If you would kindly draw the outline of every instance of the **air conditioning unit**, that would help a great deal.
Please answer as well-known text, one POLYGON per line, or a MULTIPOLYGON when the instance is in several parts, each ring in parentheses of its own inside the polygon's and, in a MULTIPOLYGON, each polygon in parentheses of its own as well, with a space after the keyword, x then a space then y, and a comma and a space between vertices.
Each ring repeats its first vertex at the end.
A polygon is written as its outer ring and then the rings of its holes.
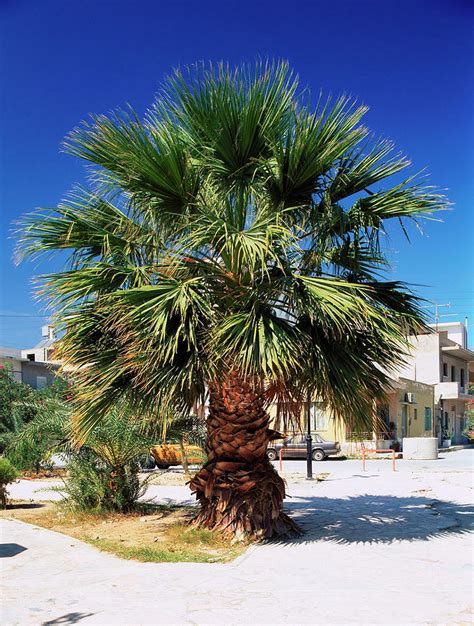
POLYGON ((415 394, 413 393, 406 393, 405 396, 405 401, 408 403, 415 403, 415 394))

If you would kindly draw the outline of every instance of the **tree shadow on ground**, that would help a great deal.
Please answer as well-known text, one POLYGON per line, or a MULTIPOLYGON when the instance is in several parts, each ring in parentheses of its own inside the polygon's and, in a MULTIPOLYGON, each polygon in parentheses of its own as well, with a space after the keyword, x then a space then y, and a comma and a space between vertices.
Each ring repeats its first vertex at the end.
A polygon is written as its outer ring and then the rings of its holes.
POLYGON ((19 544, 13 543, 2 543, 0 546, 0 558, 8 558, 16 556, 27 550, 27 548, 19 544))
POLYGON ((298 497, 286 505, 286 510, 301 528, 302 534, 280 542, 289 544, 325 541, 344 544, 359 543, 390 543, 396 541, 428 540, 448 534, 463 534, 471 532, 474 528, 474 506, 423 497, 408 497, 359 495, 350 498, 298 497))
POLYGON ((93 613, 84 613, 72 612, 74 613, 69 613, 61 616, 53 620, 42 622, 42 626, 50 626, 62 624, 75 624, 85 618, 90 617, 94 615, 93 613))
POLYGON ((43 503, 35 502, 31 502, 27 503, 23 502, 19 503, 11 502, 7 504, 6 510, 30 509, 44 508, 46 505, 43 503))

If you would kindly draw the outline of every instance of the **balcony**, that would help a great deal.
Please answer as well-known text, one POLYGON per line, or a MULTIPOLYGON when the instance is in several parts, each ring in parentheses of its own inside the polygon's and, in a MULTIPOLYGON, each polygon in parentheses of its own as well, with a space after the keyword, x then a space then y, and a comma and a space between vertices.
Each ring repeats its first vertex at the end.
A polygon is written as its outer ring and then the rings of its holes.
POLYGON ((468 399, 469 397, 468 390, 467 386, 461 386, 459 382, 443 382, 435 385, 436 395, 438 397, 442 396, 442 399, 468 399))

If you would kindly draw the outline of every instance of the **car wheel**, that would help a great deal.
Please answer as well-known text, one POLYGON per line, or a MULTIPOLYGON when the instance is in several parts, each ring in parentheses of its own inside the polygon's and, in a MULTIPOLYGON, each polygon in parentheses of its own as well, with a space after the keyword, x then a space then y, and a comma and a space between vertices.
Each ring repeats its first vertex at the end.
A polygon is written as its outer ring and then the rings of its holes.
POLYGON ((276 451, 273 449, 268 449, 267 452, 267 456, 270 461, 275 461, 277 457, 276 451))
POLYGON ((160 469, 164 470, 169 469, 170 465, 164 464, 157 464, 158 469, 160 469))
POLYGON ((151 470, 155 468, 155 462, 154 458, 150 455, 146 455, 142 457, 141 457, 139 461, 141 470, 151 470))
POLYGON ((322 461, 326 458, 324 453, 323 450, 318 449, 313 451, 312 456, 313 460, 318 461, 322 461))

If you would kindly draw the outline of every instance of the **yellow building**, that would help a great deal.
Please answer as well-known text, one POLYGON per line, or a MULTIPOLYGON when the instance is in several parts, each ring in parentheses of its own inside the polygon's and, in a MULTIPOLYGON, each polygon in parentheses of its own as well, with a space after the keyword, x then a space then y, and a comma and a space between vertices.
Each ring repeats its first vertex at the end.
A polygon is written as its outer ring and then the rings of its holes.
MULTIPOLYGON (((388 448, 394 438, 401 444, 403 437, 426 437, 433 436, 435 426, 434 421, 434 386, 404 378, 399 378, 392 381, 387 393, 387 402, 383 405, 374 408, 373 423, 373 431, 365 433, 354 433, 340 420, 335 419, 329 410, 325 409, 322 403, 312 401, 310 411, 311 431, 318 434, 327 441, 338 441, 341 445, 342 450, 347 453, 355 453, 358 448, 359 442, 363 441, 367 447, 378 448, 388 448)), ((296 431, 295 426, 289 428, 278 416, 277 406, 271 406, 269 412, 272 418, 272 428, 287 433, 296 431)), ((299 428, 301 432, 305 432, 307 427, 305 415, 303 411, 299 428)))
POLYGON ((379 415, 387 428, 387 432, 393 432, 400 441, 405 437, 434 437, 434 427, 435 403, 434 386, 404 378, 397 378, 388 394, 388 403, 380 408, 379 415))

